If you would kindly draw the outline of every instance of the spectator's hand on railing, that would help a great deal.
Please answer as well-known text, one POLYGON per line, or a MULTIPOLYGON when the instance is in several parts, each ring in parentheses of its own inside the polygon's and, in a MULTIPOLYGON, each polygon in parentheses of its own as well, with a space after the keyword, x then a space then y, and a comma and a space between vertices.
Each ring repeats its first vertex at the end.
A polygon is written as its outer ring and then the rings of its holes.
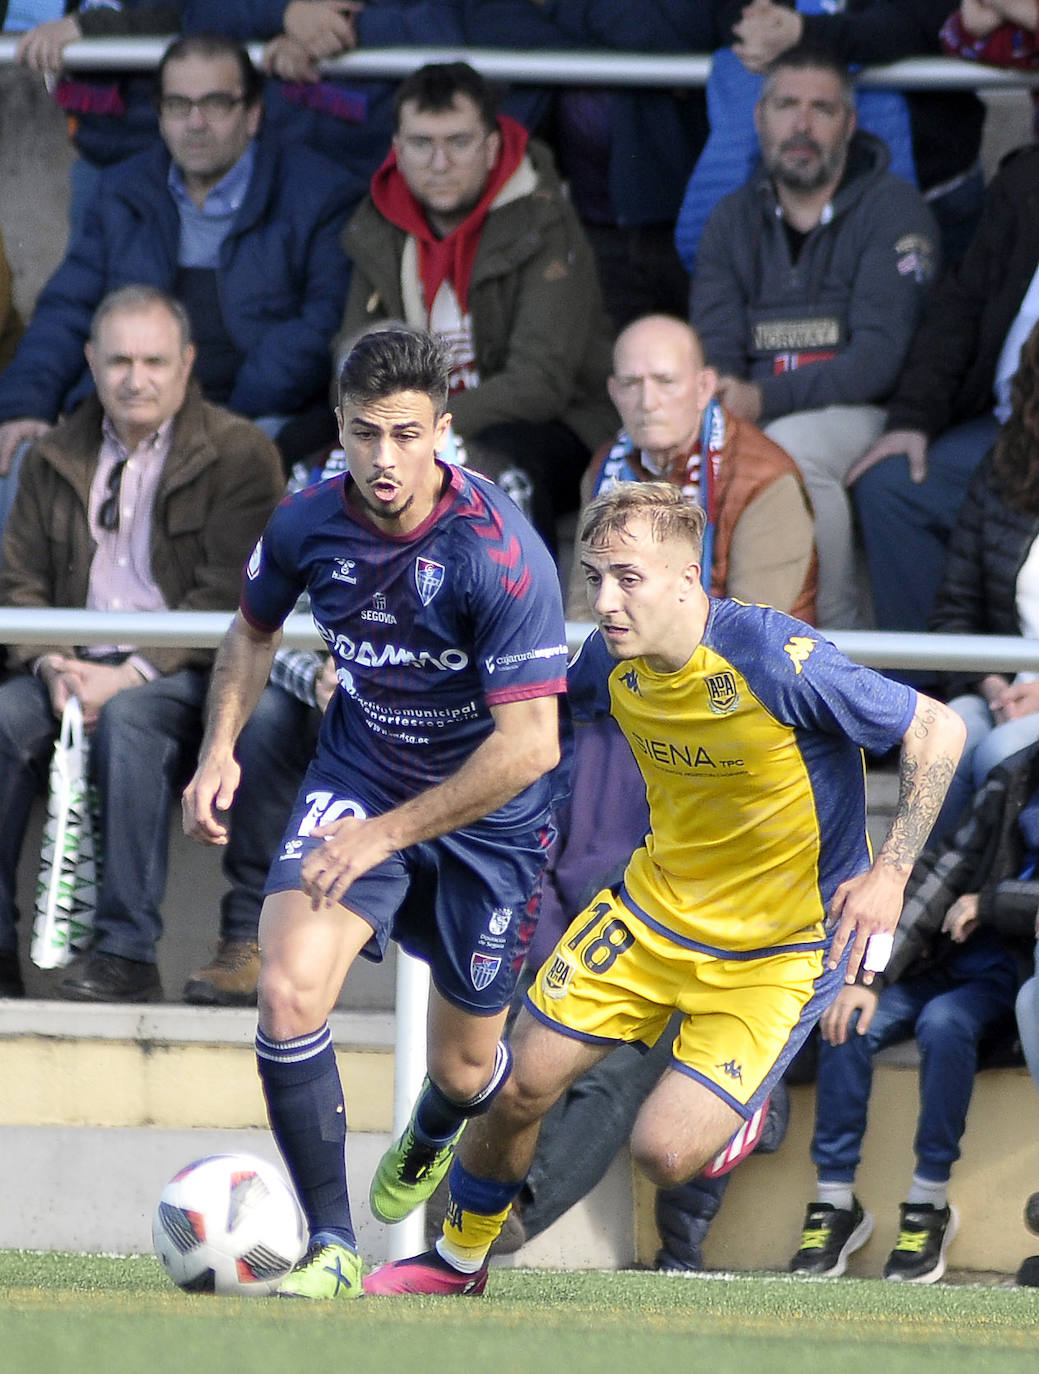
POLYGON ((8 476, 10 470, 14 454, 19 444, 25 440, 32 440, 46 433, 51 427, 49 423, 40 419, 22 418, 0 423, 0 477, 8 476))
POLYGON ((315 84, 322 78, 316 62, 302 45, 287 34, 281 34, 266 45, 263 52, 263 67, 267 73, 285 81, 315 84))
POLYGON ((356 0, 291 0, 282 16, 284 32, 302 46, 312 59, 318 60, 353 50, 357 45, 355 17, 364 6, 356 0))
POLYGON ((959 17, 964 27, 973 38, 984 38, 994 32, 1004 21, 999 12, 990 4, 982 0, 963 0, 959 7, 959 17))
POLYGON ((742 12, 741 20, 733 26, 733 51, 747 69, 753 72, 761 72, 780 55, 800 42, 804 27, 803 17, 797 11, 767 0, 753 0, 742 12))
POLYGON ((715 391, 716 398, 732 414, 751 423, 756 423, 762 412, 762 395, 760 387, 755 383, 739 379, 730 375, 724 375, 719 378, 715 391))
POLYGON ((15 49, 15 61, 41 73, 56 73, 62 69, 64 48, 70 43, 82 39, 82 32, 76 13, 71 13, 59 19, 38 24, 20 37, 15 49))
POLYGON ((875 1013, 879 995, 875 990, 861 985, 845 985, 820 1018, 820 1032, 827 1042, 835 1046, 846 1043, 852 1017, 858 1011, 857 1033, 863 1035, 867 1032, 875 1013))
POLYGON ((868 470, 888 457, 905 454, 908 459, 910 476, 913 482, 922 484, 927 474, 927 458, 928 442, 926 434, 921 431, 907 430, 895 430, 881 436, 852 466, 845 479, 845 485, 849 487, 868 470))

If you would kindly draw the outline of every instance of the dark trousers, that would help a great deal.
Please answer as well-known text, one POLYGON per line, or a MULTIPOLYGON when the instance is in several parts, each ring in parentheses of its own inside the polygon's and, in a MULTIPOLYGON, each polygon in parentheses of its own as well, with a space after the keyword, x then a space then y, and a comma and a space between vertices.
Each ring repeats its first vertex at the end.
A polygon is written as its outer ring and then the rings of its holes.
POLYGON ((867 1032, 860 1036, 854 1026, 845 1043, 836 1047, 820 1041, 817 1080, 816 1124, 811 1149, 820 1179, 831 1182, 853 1182, 866 1128, 874 1053, 884 1047, 915 1035, 920 1049, 920 1109, 914 1146, 917 1172, 923 1179, 946 1182, 959 1150, 975 1079, 979 1042, 984 1034, 995 1031, 1012 1017, 1018 983, 1017 960, 996 937, 984 932, 977 933, 942 966, 885 987, 867 1032))

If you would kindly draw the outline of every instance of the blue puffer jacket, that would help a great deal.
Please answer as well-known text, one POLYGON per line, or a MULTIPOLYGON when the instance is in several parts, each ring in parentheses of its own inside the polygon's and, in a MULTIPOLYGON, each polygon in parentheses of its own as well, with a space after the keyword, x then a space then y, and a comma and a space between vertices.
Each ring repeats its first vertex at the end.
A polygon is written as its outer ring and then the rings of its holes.
MULTIPOLYGON (((245 416, 297 413, 326 394, 330 375, 330 343, 341 318, 351 271, 337 240, 353 204, 353 183, 333 163, 308 149, 290 149, 261 138, 249 189, 223 247, 217 277, 223 320, 244 359, 226 406, 245 416)), ((177 270, 179 215, 166 183, 171 158, 162 144, 107 171, 65 258, 40 295, 32 322, 12 362, 0 376, 0 420, 31 416, 52 422, 76 405, 93 387, 82 355, 92 314, 105 293, 136 281, 172 291, 177 270)))

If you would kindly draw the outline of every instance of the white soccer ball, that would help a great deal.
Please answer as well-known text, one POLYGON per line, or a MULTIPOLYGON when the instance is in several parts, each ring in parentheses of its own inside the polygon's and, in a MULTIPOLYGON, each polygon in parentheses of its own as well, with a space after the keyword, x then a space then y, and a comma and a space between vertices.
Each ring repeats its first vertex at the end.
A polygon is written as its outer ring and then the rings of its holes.
POLYGON ((277 1168, 265 1161, 242 1153, 205 1157, 181 1169, 163 1188, 153 1219, 153 1244, 159 1259, 174 1283, 184 1290, 238 1296, 261 1296, 273 1292, 302 1254, 306 1238, 305 1222, 295 1197, 277 1168))

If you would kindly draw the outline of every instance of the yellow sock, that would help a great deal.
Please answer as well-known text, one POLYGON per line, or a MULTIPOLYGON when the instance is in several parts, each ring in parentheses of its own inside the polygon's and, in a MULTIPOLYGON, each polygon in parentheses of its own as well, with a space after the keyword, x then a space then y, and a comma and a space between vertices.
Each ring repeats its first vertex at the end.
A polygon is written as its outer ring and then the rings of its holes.
POLYGON ((511 1203, 499 1213, 488 1215, 465 1211, 451 1198, 443 1226, 443 1234, 436 1247, 443 1258, 463 1272, 475 1272, 482 1267, 493 1242, 499 1237, 511 1207, 511 1203))

